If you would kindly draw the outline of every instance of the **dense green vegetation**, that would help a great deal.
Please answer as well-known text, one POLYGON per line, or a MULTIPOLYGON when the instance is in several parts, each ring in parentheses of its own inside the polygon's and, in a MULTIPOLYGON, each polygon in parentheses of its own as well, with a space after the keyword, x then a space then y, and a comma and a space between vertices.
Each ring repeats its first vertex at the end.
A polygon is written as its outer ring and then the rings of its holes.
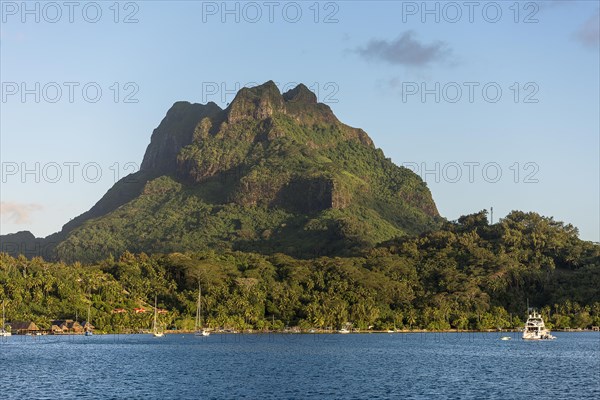
POLYGON ((284 254, 263 255, 230 250, 148 255, 125 252, 116 259, 110 257, 102 261, 85 265, 77 262, 70 264, 0 254, 0 299, 6 299, 8 320, 31 320, 47 328, 51 319, 84 316, 91 304, 93 323, 104 332, 150 327, 151 313, 135 314, 132 308, 143 307, 150 309, 154 296, 158 295, 159 307, 169 311, 160 318, 170 328, 192 329, 198 283, 202 285, 206 323, 212 327, 265 329, 289 326, 338 328, 348 321, 358 328, 451 329, 489 329, 518 327, 523 323, 527 301, 539 308, 551 328, 583 328, 600 324, 600 246, 578 240, 576 228, 533 213, 513 212, 497 224, 489 225, 485 211, 446 224, 442 229, 415 237, 399 238, 366 251, 355 257, 321 257, 310 259, 296 259, 284 254), (117 308, 128 309, 128 313, 112 313, 117 308))
POLYGON ((140 196, 105 217, 89 221, 76 230, 57 246, 57 259, 69 262, 77 261, 84 262, 98 261, 112 254, 119 254, 127 250, 136 253, 203 251, 211 249, 250 251, 265 254, 284 253, 300 258, 309 258, 325 255, 352 255, 386 240, 404 233, 371 208, 356 203, 343 209, 328 209, 308 214, 293 212, 280 207, 266 207, 258 205, 242 205, 234 203, 216 204, 207 200, 207 188, 189 188, 168 177, 161 177, 148 183, 140 196))

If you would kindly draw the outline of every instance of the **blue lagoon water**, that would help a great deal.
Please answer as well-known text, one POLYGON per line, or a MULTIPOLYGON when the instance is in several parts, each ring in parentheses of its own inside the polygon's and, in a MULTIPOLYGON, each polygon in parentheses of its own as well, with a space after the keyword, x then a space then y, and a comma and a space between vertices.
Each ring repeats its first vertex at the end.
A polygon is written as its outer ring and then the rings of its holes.
POLYGON ((501 341, 498 333, 357 334, 339 335, 297 334, 213 335, 203 338, 186 335, 167 335, 160 339, 147 335, 123 335, 14 337, 0 340, 0 398, 58 399, 230 399, 487 399, 600 399, 600 332, 582 332, 578 333, 557 333, 558 340, 547 342, 523 342, 515 332, 511 341, 501 341))

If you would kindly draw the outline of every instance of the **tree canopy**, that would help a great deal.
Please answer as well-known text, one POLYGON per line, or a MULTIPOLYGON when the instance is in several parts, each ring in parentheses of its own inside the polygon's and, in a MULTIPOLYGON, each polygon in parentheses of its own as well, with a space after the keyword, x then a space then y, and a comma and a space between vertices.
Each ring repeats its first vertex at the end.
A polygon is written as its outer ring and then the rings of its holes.
POLYGON ((193 329, 198 283, 202 286, 204 319, 208 326, 238 329, 282 328, 287 325, 309 328, 340 327, 349 321, 355 328, 408 329, 420 328, 429 330, 514 328, 522 325, 527 303, 540 309, 551 328, 582 328, 600 324, 600 246, 580 240, 574 227, 537 214, 514 211, 498 223, 488 225, 486 212, 482 211, 445 224, 441 229, 417 236, 393 239, 354 257, 321 257, 300 260, 280 253, 268 255, 228 250, 208 250, 188 253, 134 254, 127 252, 90 264, 54 262, 0 254, 0 299, 6 299, 7 320, 31 320, 46 328, 52 319, 84 316, 90 307, 94 326, 106 332, 150 327, 151 313, 133 313, 135 307, 152 311, 153 296, 158 296, 158 307, 169 311, 161 316, 161 322, 172 328, 193 329))

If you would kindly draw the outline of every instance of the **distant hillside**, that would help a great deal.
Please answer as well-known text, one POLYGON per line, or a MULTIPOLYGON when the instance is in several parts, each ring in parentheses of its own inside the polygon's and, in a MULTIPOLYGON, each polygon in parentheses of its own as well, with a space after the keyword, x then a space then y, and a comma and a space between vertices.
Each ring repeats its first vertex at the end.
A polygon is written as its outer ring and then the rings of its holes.
MULTIPOLYGON (((418 234, 439 227, 442 221, 426 184, 410 170, 394 165, 361 129, 349 127, 338 120, 328 106, 317 102, 316 96, 302 84, 282 95, 272 81, 253 88, 243 88, 225 111, 213 103, 204 105, 179 102, 174 104, 153 134, 139 171, 117 182, 94 207, 65 225, 62 231, 47 238, 44 243, 46 252, 56 259, 91 261, 128 251, 149 253, 217 249, 231 249, 271 254, 279 252, 302 258, 326 255, 351 255, 397 236, 418 234)), ((7 238, 1 237, 2 245, 5 250, 7 238)))

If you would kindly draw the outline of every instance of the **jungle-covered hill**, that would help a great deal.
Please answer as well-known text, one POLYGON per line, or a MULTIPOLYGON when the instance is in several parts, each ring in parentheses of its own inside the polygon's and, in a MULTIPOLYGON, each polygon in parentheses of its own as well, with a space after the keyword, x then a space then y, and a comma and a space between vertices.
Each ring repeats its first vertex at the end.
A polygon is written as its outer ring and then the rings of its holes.
POLYGON ((150 327, 151 313, 135 314, 132 308, 143 307, 151 310, 154 295, 158 296, 159 307, 169 311, 160 318, 168 327, 192 329, 199 283, 202 288, 206 323, 212 327, 247 328, 281 328, 287 325, 307 327, 339 327, 348 322, 361 329, 373 326, 377 328, 486 329, 517 327, 524 322, 527 298, 531 306, 539 307, 552 328, 583 328, 600 324, 600 246, 578 239, 576 228, 533 213, 513 212, 495 225, 488 224, 486 211, 445 223, 439 230, 412 237, 402 237, 386 242, 353 257, 323 257, 299 259, 280 253, 265 255, 228 249, 146 255, 127 252, 92 264, 49 262, 39 258, 12 257, 5 253, 0 254, 0 298, 7 299, 7 320, 31 320, 47 328, 51 319, 84 316, 91 305, 93 325, 106 332, 150 327), (129 310, 124 313, 113 313, 118 308, 129 310))

